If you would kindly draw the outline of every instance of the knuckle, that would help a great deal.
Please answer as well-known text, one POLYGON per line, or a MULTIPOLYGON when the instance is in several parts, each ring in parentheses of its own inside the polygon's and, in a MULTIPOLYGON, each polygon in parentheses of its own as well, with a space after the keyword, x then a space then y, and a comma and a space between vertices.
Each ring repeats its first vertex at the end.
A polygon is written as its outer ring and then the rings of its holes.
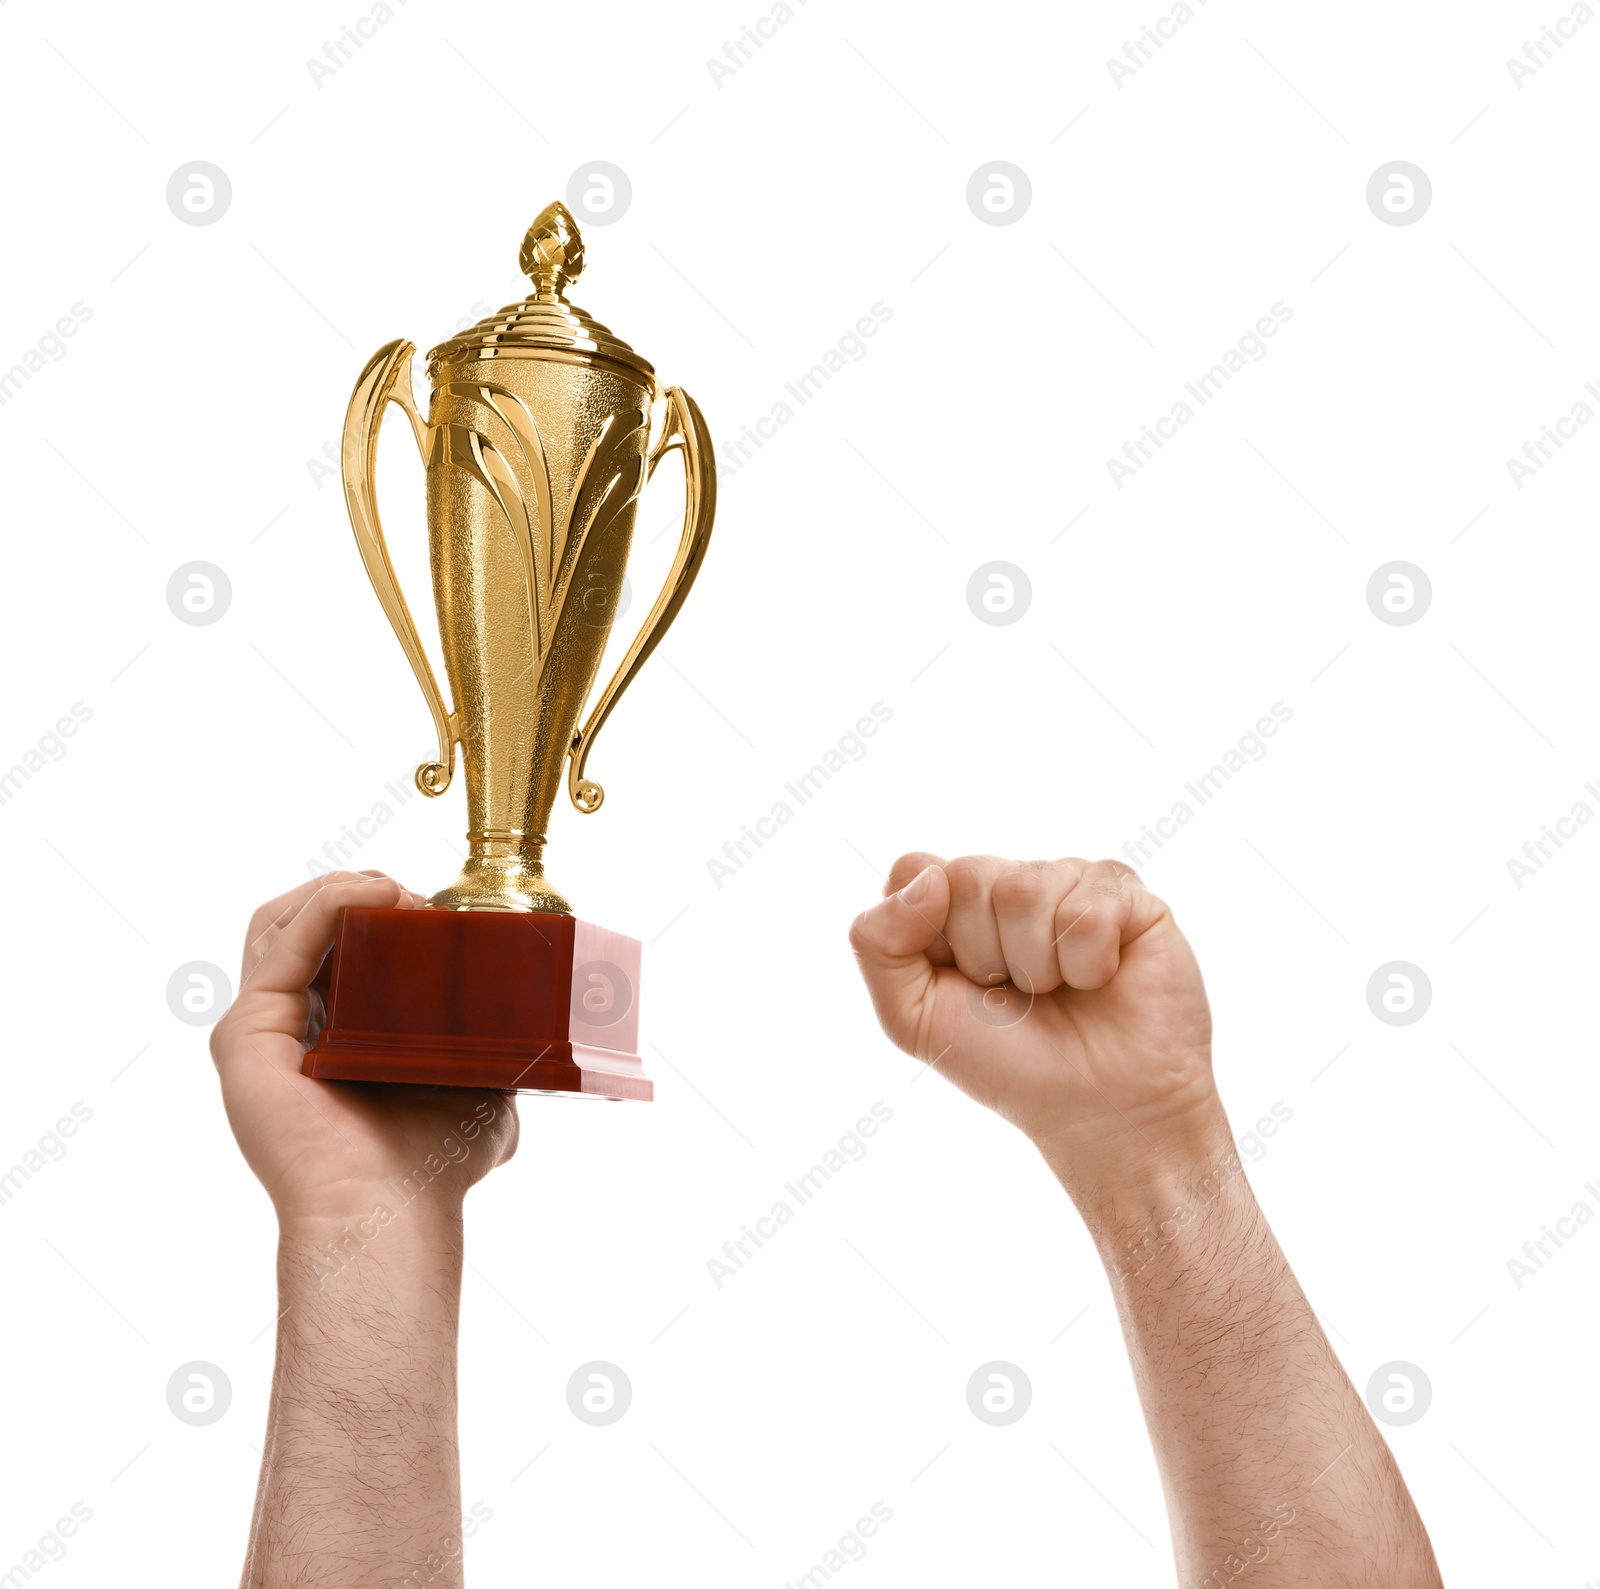
POLYGON ((949 880, 952 897, 967 899, 982 891, 988 869, 981 858, 972 856, 962 856, 948 863, 944 869, 949 880))
POLYGON ((318 895, 331 889, 348 891, 350 888, 372 880, 350 870, 339 870, 322 875, 317 878, 317 892, 311 896, 314 900, 318 895))
POLYGON ((246 950, 261 939, 278 921, 278 916, 269 910, 267 906, 263 906, 252 915, 248 924, 245 939, 246 950))
POLYGON ((1043 878, 1036 868, 1024 864, 1012 871, 1004 873, 995 880, 992 893, 996 906, 1003 908, 1025 908, 1034 904, 1042 897, 1044 890, 1043 878))
POLYGON ((1087 867, 1082 882, 1094 892, 1101 895, 1120 895, 1138 880, 1138 873, 1121 861, 1107 859, 1094 862, 1087 867))
POLYGON ((926 867, 932 858, 921 852, 907 852, 896 859, 889 871, 886 883, 886 893, 896 892, 926 867))

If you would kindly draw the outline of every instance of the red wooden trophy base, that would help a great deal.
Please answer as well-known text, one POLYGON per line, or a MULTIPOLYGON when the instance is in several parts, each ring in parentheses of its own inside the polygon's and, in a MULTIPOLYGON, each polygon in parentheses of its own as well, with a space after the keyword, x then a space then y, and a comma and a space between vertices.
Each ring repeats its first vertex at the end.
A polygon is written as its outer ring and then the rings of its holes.
POLYGON ((446 910, 346 908, 341 912, 333 948, 312 986, 323 994, 327 1015, 320 1037, 301 1065, 304 1075, 324 1079, 424 1084, 651 1101, 654 1090, 637 1053, 640 943, 568 915, 446 910))

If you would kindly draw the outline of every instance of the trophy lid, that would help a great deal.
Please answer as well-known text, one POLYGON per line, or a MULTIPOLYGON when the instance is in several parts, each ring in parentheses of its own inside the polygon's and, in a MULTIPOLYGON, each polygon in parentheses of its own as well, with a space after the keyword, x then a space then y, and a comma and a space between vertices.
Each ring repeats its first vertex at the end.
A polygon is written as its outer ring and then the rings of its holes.
POLYGON ((653 392, 657 386, 653 367, 607 328, 565 300, 565 288, 581 274, 585 262, 583 240, 572 214, 559 200, 548 205, 533 222, 522 243, 518 263, 534 284, 534 293, 432 349, 427 356, 428 377, 435 385, 451 365, 500 357, 545 358, 605 366, 643 381, 653 392))

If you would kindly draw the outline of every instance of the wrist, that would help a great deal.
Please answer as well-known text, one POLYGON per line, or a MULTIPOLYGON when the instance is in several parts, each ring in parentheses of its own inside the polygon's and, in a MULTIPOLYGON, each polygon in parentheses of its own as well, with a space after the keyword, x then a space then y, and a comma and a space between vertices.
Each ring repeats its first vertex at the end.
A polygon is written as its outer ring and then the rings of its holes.
POLYGON ((1125 1111, 1111 1108, 1091 1123, 1076 1120, 1029 1131, 1032 1139, 1056 1177, 1087 1217, 1095 1204, 1141 1203, 1233 1148, 1231 1128, 1215 1088, 1208 1076, 1203 1084, 1154 1106, 1125 1111))
POLYGON ((1145 1178, 1135 1185, 1120 1185, 1077 1203, 1109 1277, 1118 1285, 1127 1287, 1142 1279, 1168 1273, 1163 1264, 1215 1261, 1244 1238, 1259 1213, 1241 1159, 1231 1144, 1207 1158, 1145 1178))
POLYGON ((281 1231, 303 1230, 316 1235, 324 1226, 368 1222, 423 1227, 460 1222, 467 1187, 448 1174, 435 1176, 416 1171, 379 1178, 347 1178, 329 1184, 285 1189, 268 1187, 281 1231))
POLYGON ((1076 1206, 1109 1269, 1125 1273, 1130 1260, 1136 1268, 1151 1248, 1162 1248, 1200 1213, 1234 1207, 1251 1196, 1225 1111, 1213 1087, 1155 1117, 1121 1118, 1114 1134, 1100 1133, 1090 1144, 1064 1135, 1035 1138, 1043 1157, 1076 1206))
POLYGON ((364 1288, 381 1281, 385 1289, 400 1294, 419 1288, 459 1291, 463 1254, 463 1223, 461 1199, 417 1200, 407 1204, 381 1186, 368 1189, 343 1205, 351 1211, 338 1213, 331 1207, 279 1210, 279 1282, 285 1289, 310 1287, 328 1294, 338 1281, 364 1288))

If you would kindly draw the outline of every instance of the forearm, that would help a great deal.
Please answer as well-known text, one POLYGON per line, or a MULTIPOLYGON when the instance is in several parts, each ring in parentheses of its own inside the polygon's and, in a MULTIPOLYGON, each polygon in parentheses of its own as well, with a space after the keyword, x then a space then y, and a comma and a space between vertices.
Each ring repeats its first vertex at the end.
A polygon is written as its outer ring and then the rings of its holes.
POLYGON ((1218 1108, 1216 1131, 1173 1164, 1142 1171, 1134 1185, 1106 1182, 1074 1193, 1106 1265, 1164 1486, 1182 1589, 1218 1589, 1247 1573, 1246 1589, 1313 1582, 1326 1588, 1382 1583, 1397 1589, 1429 1589, 1440 1582, 1427 1536, 1390 1452, 1333 1352, 1250 1189, 1218 1108))
POLYGON ((383 1225, 318 1219, 284 1222, 278 1254, 279 1308, 277 1354, 261 1474, 242 1589, 356 1589, 416 1581, 437 1589, 456 1589, 462 1583, 456 1385, 456 1359, 462 1252, 460 1208, 408 1208, 383 1225))

